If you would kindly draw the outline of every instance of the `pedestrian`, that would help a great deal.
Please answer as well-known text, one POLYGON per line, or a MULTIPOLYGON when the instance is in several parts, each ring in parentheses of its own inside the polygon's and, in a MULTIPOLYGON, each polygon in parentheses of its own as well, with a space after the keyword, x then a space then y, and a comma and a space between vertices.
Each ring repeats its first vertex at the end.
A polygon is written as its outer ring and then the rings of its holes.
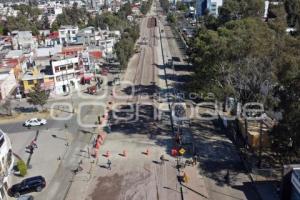
POLYGON ((34 148, 31 144, 29 147, 29 153, 32 154, 33 154, 34 148))
POLYGON ((163 165, 165 160, 164 155, 161 155, 160 157, 161 165, 163 165))
POLYGON ((193 166, 197 164, 197 156, 196 153, 193 157, 193 166))
POLYGON ((230 179, 229 170, 227 169, 226 175, 224 177, 226 183, 229 184, 230 183, 230 179))
POLYGON ((31 146, 34 148, 37 148, 38 147, 36 141, 36 139, 32 140, 32 141, 30 145, 31 146))
POLYGON ((108 159, 107 164, 107 169, 111 170, 111 164, 112 164, 110 160, 111 159, 108 159))

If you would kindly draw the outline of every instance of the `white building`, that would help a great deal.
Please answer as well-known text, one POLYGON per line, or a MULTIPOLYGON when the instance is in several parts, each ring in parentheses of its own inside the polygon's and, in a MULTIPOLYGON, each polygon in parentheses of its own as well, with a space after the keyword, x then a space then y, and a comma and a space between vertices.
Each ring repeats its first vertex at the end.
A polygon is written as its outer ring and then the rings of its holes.
POLYGON ((61 26, 59 30, 58 29, 59 35, 59 39, 61 44, 65 44, 66 42, 66 44, 75 43, 77 42, 77 36, 78 30, 79 30, 77 26, 61 26))
POLYGON ((207 0, 207 9, 209 12, 211 14, 215 16, 218 16, 219 12, 218 13, 219 7, 221 7, 223 4, 223 0, 207 0))
POLYGON ((55 15, 56 16, 63 13, 63 10, 61 6, 48 6, 47 9, 47 14, 50 15, 55 15))
POLYGON ((1 129, 0 132, 0 199, 8 199, 7 191, 10 186, 11 186, 10 183, 9 177, 11 173, 13 167, 14 159, 12 150, 12 146, 9 138, 1 129))
POLYGON ((79 88, 80 75, 81 69, 79 65, 79 57, 65 58, 57 57, 59 58, 52 58, 51 63, 52 70, 54 78, 55 89, 55 93, 58 94, 62 94, 67 93, 73 90, 78 90, 79 88))
POLYGON ((77 35, 77 42, 81 44, 87 45, 91 45, 96 43, 95 38, 97 34, 98 33, 94 27, 86 27, 86 28, 79 30, 79 31, 77 35))
POLYGON ((103 56, 105 57, 109 54, 112 54, 114 49, 114 46, 116 42, 116 39, 112 37, 107 38, 101 39, 97 41, 98 43, 98 45, 103 52, 103 56))
POLYGON ((197 17, 203 16, 206 10, 212 15, 217 16, 218 16, 219 12, 218 13, 219 6, 220 8, 223 4, 223 1, 225 0, 196 0, 196 11, 195 13, 197 17))
POLYGON ((16 49, 20 49, 18 50, 24 49, 34 49, 36 47, 36 43, 34 39, 33 40, 32 32, 30 31, 13 31, 12 34, 12 38, 13 48, 16 49))

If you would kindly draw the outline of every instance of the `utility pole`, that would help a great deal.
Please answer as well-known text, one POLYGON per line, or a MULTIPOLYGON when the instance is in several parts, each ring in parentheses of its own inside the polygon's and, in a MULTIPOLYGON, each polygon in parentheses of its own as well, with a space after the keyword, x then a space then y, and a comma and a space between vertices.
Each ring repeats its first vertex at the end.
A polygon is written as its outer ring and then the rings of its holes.
POLYGON ((263 122, 261 118, 260 122, 260 126, 259 137, 259 158, 258 167, 261 168, 262 158, 262 136, 263 134, 262 133, 263 129, 262 131, 262 126, 263 122))

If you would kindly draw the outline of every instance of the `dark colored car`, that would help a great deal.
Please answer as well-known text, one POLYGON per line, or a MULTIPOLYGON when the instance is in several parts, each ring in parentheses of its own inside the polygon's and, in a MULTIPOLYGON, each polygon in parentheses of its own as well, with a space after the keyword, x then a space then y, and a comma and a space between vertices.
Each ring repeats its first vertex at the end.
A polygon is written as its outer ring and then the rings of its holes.
POLYGON ((31 195, 23 195, 18 198, 16 199, 19 200, 34 200, 34 197, 31 195))
POLYGON ((45 189, 46 183, 45 178, 41 176, 34 176, 36 177, 32 177, 25 179, 21 182, 12 186, 8 191, 8 193, 9 195, 17 198, 18 197, 23 194, 26 194, 32 192, 40 192, 44 187, 45 189))

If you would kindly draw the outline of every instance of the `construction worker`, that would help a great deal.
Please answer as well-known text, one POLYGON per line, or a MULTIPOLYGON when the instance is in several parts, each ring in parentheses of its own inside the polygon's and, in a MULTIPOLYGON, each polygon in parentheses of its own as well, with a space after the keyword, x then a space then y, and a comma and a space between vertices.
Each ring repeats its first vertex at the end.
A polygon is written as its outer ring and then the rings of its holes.
POLYGON ((227 169, 226 175, 224 177, 226 183, 229 184, 230 183, 230 179, 229 170, 227 169))
POLYGON ((107 169, 111 170, 111 164, 112 164, 110 160, 111 159, 108 159, 107 164, 107 169))
POLYGON ((189 178, 185 172, 183 172, 183 179, 184 183, 188 183, 189 179, 189 178))
POLYGON ((164 155, 161 155, 160 157, 161 165, 163 165, 165 160, 164 155))
POLYGON ((197 156, 196 153, 193 157, 193 166, 197 164, 197 156))

